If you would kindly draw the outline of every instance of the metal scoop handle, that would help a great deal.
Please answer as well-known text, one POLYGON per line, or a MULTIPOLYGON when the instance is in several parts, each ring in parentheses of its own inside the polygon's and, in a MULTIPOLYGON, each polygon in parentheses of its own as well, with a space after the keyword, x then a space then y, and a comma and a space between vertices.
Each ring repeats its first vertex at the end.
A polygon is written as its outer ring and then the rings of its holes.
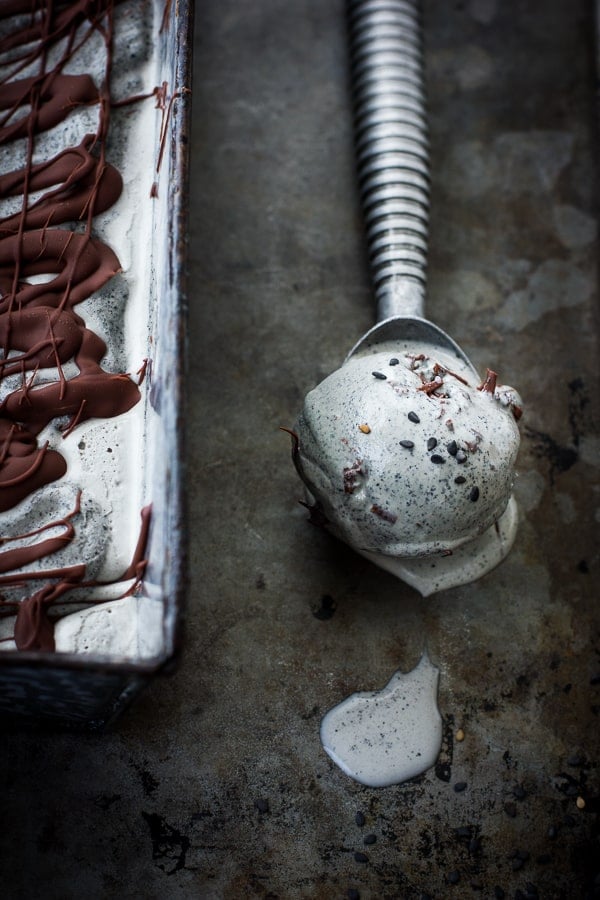
POLYGON ((355 136, 360 194, 364 213, 370 262, 377 306, 377 322, 393 316, 424 316, 429 212, 429 155, 426 116, 422 38, 418 0, 348 0, 351 66, 355 114, 355 136))

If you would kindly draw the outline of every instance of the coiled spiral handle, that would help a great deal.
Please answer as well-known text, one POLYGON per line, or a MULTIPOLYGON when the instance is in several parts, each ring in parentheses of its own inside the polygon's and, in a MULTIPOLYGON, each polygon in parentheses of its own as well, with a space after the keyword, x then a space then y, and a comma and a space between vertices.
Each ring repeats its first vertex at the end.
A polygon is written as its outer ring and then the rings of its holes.
POLYGON ((367 239, 379 321, 393 315, 424 316, 429 210, 429 156, 425 100, 423 55, 419 0, 348 0, 351 66, 355 113, 355 138, 360 192, 366 225, 367 239))

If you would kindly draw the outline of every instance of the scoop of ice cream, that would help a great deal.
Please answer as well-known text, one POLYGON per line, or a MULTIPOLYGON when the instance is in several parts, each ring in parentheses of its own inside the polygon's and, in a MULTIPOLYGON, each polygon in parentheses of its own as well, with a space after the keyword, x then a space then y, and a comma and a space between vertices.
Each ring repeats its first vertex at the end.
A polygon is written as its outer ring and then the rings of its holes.
POLYGON ((352 355, 344 365, 308 394, 295 429, 297 439, 293 459, 328 529, 359 551, 389 569, 388 560, 447 554, 479 537, 501 519, 510 501, 520 437, 515 419, 520 415, 520 400, 514 389, 498 388, 492 371, 482 383, 475 379, 473 370, 462 360, 434 347, 384 342, 369 353, 352 355))

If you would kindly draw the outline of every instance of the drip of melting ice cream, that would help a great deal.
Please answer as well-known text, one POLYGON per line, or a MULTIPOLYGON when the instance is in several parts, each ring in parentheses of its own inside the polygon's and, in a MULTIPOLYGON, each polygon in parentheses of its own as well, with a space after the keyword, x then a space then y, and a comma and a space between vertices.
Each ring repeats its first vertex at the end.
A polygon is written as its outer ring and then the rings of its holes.
POLYGON ((497 386, 495 373, 490 371, 482 384, 466 361, 444 350, 411 342, 386 341, 350 356, 344 365, 308 394, 294 433, 293 460, 311 495, 313 517, 364 556, 413 585, 424 594, 473 580, 496 565, 510 549, 516 529, 516 509, 512 495, 515 462, 519 446, 520 399, 513 389, 497 386))
POLYGON ((327 713, 321 723, 320 736, 324 749, 335 763, 347 774, 355 780, 370 787, 384 787, 400 783, 421 774, 434 765, 440 751, 442 740, 442 721, 437 706, 437 692, 439 672, 425 652, 418 665, 409 673, 396 672, 381 691, 355 693, 327 713))

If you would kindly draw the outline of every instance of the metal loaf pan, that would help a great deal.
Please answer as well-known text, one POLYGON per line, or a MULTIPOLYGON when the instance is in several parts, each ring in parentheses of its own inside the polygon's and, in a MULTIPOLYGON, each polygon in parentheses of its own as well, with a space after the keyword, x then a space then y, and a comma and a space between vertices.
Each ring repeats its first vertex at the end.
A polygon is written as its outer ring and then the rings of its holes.
POLYGON ((149 402, 158 414, 148 439, 154 447, 152 470, 146 474, 151 484, 152 516, 146 556, 148 563, 142 591, 161 601, 163 638, 161 654, 142 662, 122 662, 70 654, 8 650, 0 653, 0 719, 12 727, 54 727, 97 730, 111 723, 154 676, 172 671, 180 649, 182 620, 186 591, 187 554, 184 491, 185 448, 186 302, 186 265, 188 198, 188 151, 189 147, 193 5, 189 0, 154 2, 154 36, 161 68, 158 85, 166 83, 170 101, 160 167, 160 189, 154 200, 159 228, 155 228, 149 255, 156 306, 152 311, 151 343, 154 347, 149 402))

